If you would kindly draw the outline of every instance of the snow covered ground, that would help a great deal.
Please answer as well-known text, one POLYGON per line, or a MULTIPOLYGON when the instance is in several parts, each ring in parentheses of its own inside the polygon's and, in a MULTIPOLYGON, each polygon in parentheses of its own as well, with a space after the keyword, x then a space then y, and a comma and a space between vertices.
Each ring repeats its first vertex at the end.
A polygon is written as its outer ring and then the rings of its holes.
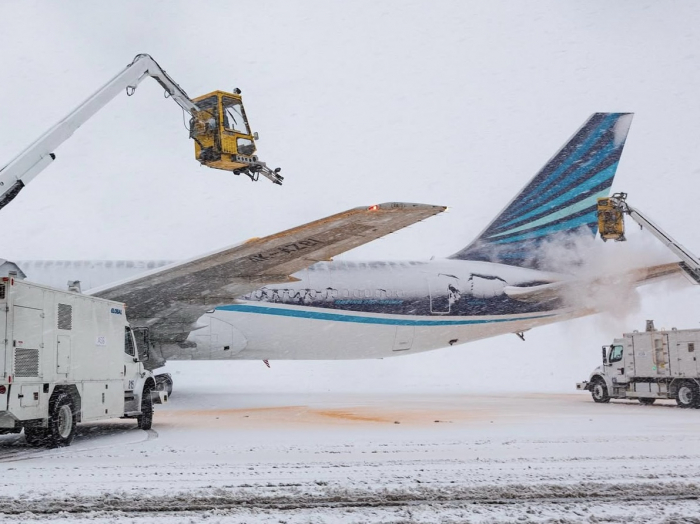
POLYGON ((0 436, 0 522, 101 522, 344 523, 471 522, 700 522, 700 410, 681 410, 671 403, 649 406, 620 402, 596 406, 587 394, 549 394, 521 393, 479 394, 392 389, 382 393, 345 393, 336 389, 315 392, 303 375, 272 388, 239 383, 228 373, 239 363, 181 363, 172 366, 177 388, 170 403, 158 410, 152 432, 139 431, 131 421, 113 421, 82 426, 71 448, 38 451, 25 446, 23 436, 0 436))

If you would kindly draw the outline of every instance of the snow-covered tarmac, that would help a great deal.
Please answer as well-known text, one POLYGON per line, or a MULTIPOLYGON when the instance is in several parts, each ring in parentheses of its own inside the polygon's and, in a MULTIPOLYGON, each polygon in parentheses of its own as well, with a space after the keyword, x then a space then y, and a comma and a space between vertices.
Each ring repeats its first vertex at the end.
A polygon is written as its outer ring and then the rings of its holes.
POLYGON ((139 431, 133 421, 114 421, 82 426, 71 448, 38 451, 25 446, 23 436, 0 436, 0 522, 183 522, 262 523, 461 522, 700 522, 700 410, 681 410, 672 403, 650 406, 628 403, 594 404, 587 394, 518 394, 376 393, 266 392, 262 387, 243 392, 238 386, 184 379, 169 404, 157 411, 153 432, 139 431))

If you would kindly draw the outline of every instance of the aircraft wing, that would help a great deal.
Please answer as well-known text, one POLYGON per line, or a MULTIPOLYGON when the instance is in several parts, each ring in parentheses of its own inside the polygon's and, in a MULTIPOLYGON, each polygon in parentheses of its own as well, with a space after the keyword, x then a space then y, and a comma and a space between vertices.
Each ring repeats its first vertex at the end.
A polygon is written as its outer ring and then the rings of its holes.
POLYGON ((506 286, 503 291, 511 298, 519 301, 531 303, 544 303, 556 300, 562 300, 569 304, 581 301, 595 301, 595 296, 602 294, 605 287, 618 292, 621 287, 634 287, 683 273, 679 263, 669 263, 650 267, 634 269, 624 273, 588 280, 568 280, 533 286, 506 286))
POLYGON ((330 258, 444 211, 446 207, 421 204, 399 203, 385 203, 379 205, 356 208, 263 238, 255 238, 241 244, 183 262, 178 262, 126 280, 86 291, 90 295, 126 303, 128 319, 134 325, 152 327, 159 339, 165 338, 174 342, 184 340, 195 327, 194 322, 208 310, 220 305, 230 303, 236 298, 268 284, 294 281, 291 275, 313 264, 330 258))

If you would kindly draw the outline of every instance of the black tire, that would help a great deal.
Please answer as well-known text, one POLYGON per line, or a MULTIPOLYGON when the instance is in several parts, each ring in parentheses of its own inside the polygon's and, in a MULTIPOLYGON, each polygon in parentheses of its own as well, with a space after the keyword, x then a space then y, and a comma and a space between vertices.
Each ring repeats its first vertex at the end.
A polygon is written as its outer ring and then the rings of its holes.
POLYGON ((152 389, 150 385, 145 385, 143 391, 141 401, 141 411, 142 415, 138 416, 137 419, 138 429, 150 430, 152 426, 153 412, 153 404, 151 394, 152 389))
POLYGON ((156 388, 158 391, 162 391, 166 393, 169 398, 172 396, 173 388, 173 381, 169 374, 165 374, 156 376, 156 388))
POLYGON ((645 405, 651 405, 655 403, 656 399, 654 398, 638 398, 640 404, 645 405))
POLYGON ((610 399, 606 385, 603 379, 598 378, 594 380, 593 379, 590 389, 593 400, 597 403, 608 403, 610 399))
POLYGON ((29 445, 33 447, 38 447, 43 446, 47 444, 47 430, 44 428, 24 428, 25 441, 29 445))
POLYGON ((69 446, 72 442, 75 435, 77 424, 77 414, 75 409, 73 400, 70 394, 64 392, 58 394, 50 403, 50 408, 49 421, 46 440, 49 447, 60 447, 69 446))
POLYGON ((684 408, 689 408, 698 407, 699 401, 698 386, 694 382, 688 381, 684 381, 678 385, 676 392, 676 401, 679 407, 684 408))

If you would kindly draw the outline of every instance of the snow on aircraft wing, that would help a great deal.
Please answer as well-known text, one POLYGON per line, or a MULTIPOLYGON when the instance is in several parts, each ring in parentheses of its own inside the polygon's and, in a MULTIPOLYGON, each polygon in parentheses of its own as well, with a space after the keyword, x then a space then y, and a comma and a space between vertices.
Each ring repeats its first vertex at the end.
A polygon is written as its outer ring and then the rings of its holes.
POLYGON ((210 308, 229 303, 236 298, 268 284, 294 281, 290 275, 318 262, 322 261, 442 212, 447 207, 406 203, 385 203, 368 207, 359 207, 263 238, 255 238, 241 244, 187 261, 175 263, 138 276, 87 291, 90 295, 126 303, 128 318, 135 326, 153 326, 159 334, 171 333, 171 341, 183 340, 195 326, 191 325, 210 308))
POLYGON ((591 280, 568 280, 533 286, 506 286, 503 291, 511 298, 522 302, 533 303, 544 303, 561 299, 568 303, 574 302, 595 300, 599 290, 603 287, 610 287, 615 290, 619 290, 620 285, 634 287, 683 273, 679 263, 674 262, 650 267, 634 269, 624 273, 591 280))

